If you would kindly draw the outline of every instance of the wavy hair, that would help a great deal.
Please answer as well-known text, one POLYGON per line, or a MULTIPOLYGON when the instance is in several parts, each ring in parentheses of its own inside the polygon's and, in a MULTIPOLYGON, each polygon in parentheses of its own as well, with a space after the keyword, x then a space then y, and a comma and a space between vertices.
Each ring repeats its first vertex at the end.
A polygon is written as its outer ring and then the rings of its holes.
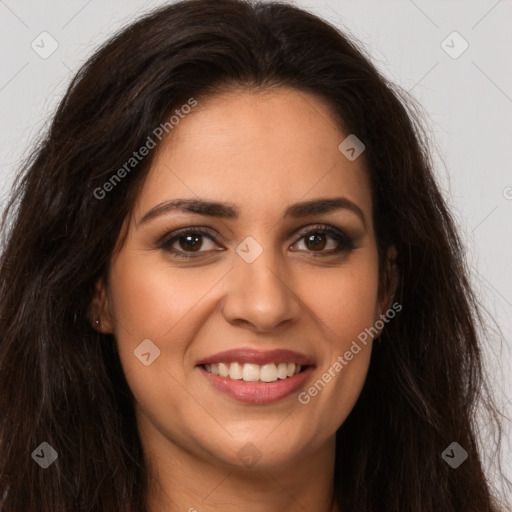
POLYGON ((78 71, 55 112, 50 126, 22 167, 3 217, 4 248, 0 260, 0 488, 1 512, 143 512, 146 508, 149 473, 134 419, 133 397, 124 376, 113 336, 97 333, 92 327, 89 310, 96 280, 108 277, 108 268, 124 219, 130 214, 155 152, 150 153, 101 200, 97 192, 146 140, 150 134, 190 97, 199 99, 235 87, 258 89, 284 86, 311 93, 328 102, 342 132, 356 134, 365 144, 366 168, 370 177, 381 286, 390 282, 389 270, 384 264, 389 246, 396 246, 398 282, 395 297, 404 310, 383 332, 380 343, 374 345, 366 383, 352 412, 336 433, 335 497, 349 512, 496 512, 500 504, 483 469, 475 411, 481 403, 499 430, 498 416, 483 373, 479 329, 483 322, 477 299, 470 287, 463 249, 454 221, 435 181, 428 141, 410 97, 380 74, 355 39, 309 12, 285 3, 236 0, 184 0, 151 12, 110 38, 78 71), (440 453, 455 440, 468 452, 468 458, 456 471, 443 461, 440 453), (56 449, 59 458, 45 471, 32 460, 31 453, 44 441, 56 449))

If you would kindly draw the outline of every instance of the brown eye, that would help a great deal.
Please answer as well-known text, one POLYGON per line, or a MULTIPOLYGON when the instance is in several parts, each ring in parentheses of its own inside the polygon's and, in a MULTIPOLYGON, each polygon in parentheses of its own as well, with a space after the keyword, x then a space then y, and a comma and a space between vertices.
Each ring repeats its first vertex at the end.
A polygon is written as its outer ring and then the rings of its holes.
POLYGON ((325 234, 321 233, 313 233, 315 234, 310 234, 305 237, 305 244, 308 249, 313 251, 318 250, 323 250, 326 245, 326 238, 325 234))
POLYGON ((196 236, 198 235, 185 235, 187 236, 182 236, 178 238, 179 243, 180 247, 184 250, 198 251, 202 244, 202 235, 196 236))
POLYGON ((305 249, 292 249, 295 250, 304 250, 311 253, 315 256, 327 256, 339 253, 345 251, 349 251, 355 248, 354 240, 342 231, 329 225, 320 225, 304 229, 299 232, 300 238, 298 243, 303 240, 305 249))
POLYGON ((186 228, 173 233, 164 238, 159 244, 159 248, 163 249, 177 258, 189 258, 200 257, 203 253, 210 252, 216 245, 213 234, 203 228, 186 228))

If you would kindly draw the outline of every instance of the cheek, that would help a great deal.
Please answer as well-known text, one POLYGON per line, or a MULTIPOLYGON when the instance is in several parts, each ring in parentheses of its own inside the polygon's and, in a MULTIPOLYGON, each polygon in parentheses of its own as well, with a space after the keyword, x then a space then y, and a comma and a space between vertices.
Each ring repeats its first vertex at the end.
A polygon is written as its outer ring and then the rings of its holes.
POLYGON ((114 321, 116 334, 122 339, 128 333, 131 338, 142 340, 149 337, 162 340, 175 328, 181 328, 183 322, 200 302, 210 289, 214 287, 219 278, 217 274, 198 271, 194 272, 176 270, 159 261, 155 265, 154 256, 143 253, 135 256, 119 257, 112 270, 111 287, 111 311, 114 321))
POLYGON ((316 273, 312 286, 310 281, 304 284, 301 296, 307 298, 306 303, 320 324, 324 328, 323 332, 330 341, 329 346, 333 352, 333 356, 345 351, 347 346, 366 328, 372 326, 378 317, 378 267, 376 251, 365 251, 356 256, 342 268, 316 273))
POLYGON ((112 269, 110 283, 110 309, 113 322, 113 330, 125 376, 134 394, 143 401, 148 392, 154 396, 156 392, 165 394, 165 389, 172 389, 173 376, 181 382, 185 373, 184 359, 189 342, 201 328, 202 322, 198 315, 203 310, 201 300, 217 281, 218 277, 199 272, 170 272, 168 266, 151 262, 147 253, 138 253, 134 251, 126 251, 116 261, 112 269), (149 356, 145 356, 146 362, 151 363, 146 366, 142 355, 150 352, 149 356))
POLYGON ((308 305, 318 319, 319 332, 322 337, 319 341, 325 349, 321 364, 317 372, 317 379, 310 384, 299 397, 299 401, 317 421, 319 431, 334 433, 344 421, 356 403, 365 381, 371 354, 372 339, 368 332, 378 318, 378 269, 376 252, 369 251, 353 260, 352 264, 331 274, 319 275, 315 282, 314 291, 308 294, 308 305))
MULTIPOLYGON (((143 416, 151 418, 150 424, 157 425, 164 432, 185 409, 190 423, 202 424, 204 411, 192 401, 184 387, 187 369, 184 365, 184 359, 189 344, 201 327, 204 310, 201 300, 220 278, 200 272, 188 272, 170 271, 167 265, 151 261, 147 254, 125 251, 116 261, 112 269, 110 283, 110 301, 114 332, 122 367, 130 389, 134 396, 138 412, 143 411, 143 416), (149 352, 147 365, 138 357, 149 352), (144 341, 144 351, 138 349, 144 341), (143 340, 152 340, 150 344, 143 340)), ((185 437, 186 427, 181 434, 185 437)), ((179 430, 180 424, 173 429, 179 430)))

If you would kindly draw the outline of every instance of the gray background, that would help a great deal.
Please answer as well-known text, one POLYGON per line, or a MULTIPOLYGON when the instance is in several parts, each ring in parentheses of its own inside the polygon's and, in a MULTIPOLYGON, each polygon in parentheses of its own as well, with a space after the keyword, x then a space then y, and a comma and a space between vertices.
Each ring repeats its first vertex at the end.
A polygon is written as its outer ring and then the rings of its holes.
MULTIPOLYGON (((466 245, 468 265, 483 305, 501 328, 503 338, 496 336, 487 339, 485 354, 501 412, 512 417, 511 337, 512 299, 512 241, 511 237, 512 185, 511 161, 512 95, 512 2, 508 0, 467 2, 414 0, 386 1, 310 1, 294 2, 311 10, 357 37, 363 42, 376 66, 395 82, 412 93, 423 107, 435 144, 435 156, 439 180, 457 220, 466 245), (455 30, 469 43, 468 49, 457 58, 450 57, 440 44, 455 30)), ((0 0, 0 110, 1 127, 0 208, 4 206, 10 185, 21 160, 43 129, 73 74, 96 47, 121 26, 137 18, 140 13, 167 2, 157 1, 128 1, 84 0, 38 1, 0 0), (30 46, 46 30, 58 43, 58 49, 46 59, 41 58, 30 46)), ((507 425, 503 449, 507 475, 512 478, 512 432, 507 425)), ((449 38, 447 43, 458 51, 462 42, 449 38)))

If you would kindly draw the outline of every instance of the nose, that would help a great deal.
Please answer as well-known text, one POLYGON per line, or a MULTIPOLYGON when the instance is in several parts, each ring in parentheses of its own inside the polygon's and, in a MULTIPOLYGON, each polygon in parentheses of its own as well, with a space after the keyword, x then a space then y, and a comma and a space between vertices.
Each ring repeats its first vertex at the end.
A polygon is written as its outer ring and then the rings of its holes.
POLYGON ((223 311, 224 318, 234 326, 248 328, 256 332, 271 332, 285 324, 292 324, 300 318, 301 303, 286 275, 277 256, 267 249, 252 263, 248 263, 241 258, 237 258, 230 273, 229 284, 224 302, 223 311))

